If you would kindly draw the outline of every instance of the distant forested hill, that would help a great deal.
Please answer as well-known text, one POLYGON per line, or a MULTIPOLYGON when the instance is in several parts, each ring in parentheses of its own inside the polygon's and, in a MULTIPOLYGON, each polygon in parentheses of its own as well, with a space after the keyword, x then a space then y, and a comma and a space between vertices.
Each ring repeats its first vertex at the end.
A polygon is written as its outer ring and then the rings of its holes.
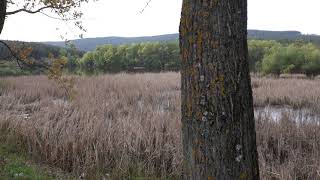
MULTIPOLYGON (((166 35, 153 36, 135 37, 104 37, 92 38, 88 38, 73 40, 72 43, 80 50, 86 51, 90 51, 94 50, 97 46, 99 46, 107 44, 117 45, 126 44, 138 43, 147 42, 163 42, 174 41, 178 40, 178 34, 168 34, 166 35)), ((65 46, 65 42, 59 41, 55 42, 43 42, 47 44, 52 45, 63 47, 65 46)))
MULTIPOLYGON (((126 44, 146 42, 163 42, 174 41, 178 40, 179 34, 168 34, 166 35, 153 36, 137 37, 109 37, 87 38, 74 40, 72 41, 77 48, 84 51, 90 51, 94 50, 98 46, 106 44, 118 45, 122 44, 126 44)), ((320 36, 316 35, 304 35, 300 32, 296 31, 272 31, 252 30, 248 30, 248 39, 274 40, 285 42, 289 42, 293 41, 300 40, 307 42, 312 42, 320 45, 320 36)), ((61 42, 44 42, 47 44, 63 47, 65 46, 65 42, 61 42)))
POLYGON ((278 40, 289 39, 294 40, 302 36, 302 33, 298 31, 270 31, 252 30, 248 30, 248 38, 251 39, 255 39, 272 40, 278 40))
POLYGON ((301 32, 297 31, 270 31, 252 30, 248 30, 248 39, 267 40, 274 40, 282 42, 302 41, 307 43, 310 42, 315 44, 320 45, 320 36, 318 35, 310 34, 312 35, 302 34, 301 32))
MULTIPOLYGON (((49 53, 53 55, 54 57, 58 57, 60 53, 61 50, 64 49, 64 48, 47 44, 31 42, 13 41, 3 41, 5 42, 14 50, 21 50, 25 48, 32 48, 32 50, 29 56, 29 57, 33 58, 37 60, 48 57, 49 53)), ((0 44, 0 61, 1 59, 5 59, 12 56, 11 55, 11 54, 7 48, 2 44, 0 44)))

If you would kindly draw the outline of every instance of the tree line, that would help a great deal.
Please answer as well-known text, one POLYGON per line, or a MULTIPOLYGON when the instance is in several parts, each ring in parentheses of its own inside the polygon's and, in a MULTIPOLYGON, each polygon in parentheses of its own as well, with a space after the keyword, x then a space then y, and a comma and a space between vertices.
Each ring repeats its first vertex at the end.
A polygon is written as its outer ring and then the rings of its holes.
POLYGON ((320 49, 318 46, 311 43, 296 42, 292 43, 287 43, 283 44, 276 41, 263 41, 253 40, 249 42, 249 62, 251 71, 258 72, 265 74, 278 74, 287 73, 298 73, 305 74, 311 76, 320 74, 320 49))
POLYGON ((87 53, 77 62, 79 66, 79 71, 87 73, 103 73, 112 72, 129 71, 133 71, 137 68, 150 72, 169 71, 179 71, 181 64, 179 50, 179 46, 177 42, 159 43, 153 43, 142 43, 126 45, 121 45, 117 46, 109 45, 100 46, 93 51, 87 53))
MULTIPOLYGON (((55 58, 65 58, 67 62, 65 69, 68 73, 87 74, 94 74, 139 71, 147 72, 178 71, 181 69, 181 63, 179 46, 176 41, 168 42, 151 42, 120 45, 105 45, 97 47, 95 50, 86 53, 77 50, 73 44, 68 44, 66 48, 59 47, 37 43, 28 43, 13 41, 7 41, 10 45, 19 51, 27 48, 31 48, 28 58, 33 60, 49 62, 48 55, 50 54, 55 58)), ((255 73, 268 74, 297 73, 305 74, 311 76, 320 74, 320 49, 318 45, 311 43, 307 43, 304 41, 290 41, 284 42, 272 40, 249 40, 248 42, 250 71, 255 73)), ((0 66, 1 75, 11 75, 38 74, 40 71, 30 71, 25 67, 21 73, 13 61, 12 65, 8 62, 6 67, 0 66)), ((10 57, 10 53, 6 47, 0 44, 0 61, 10 57)))
MULTIPOLYGON (((68 69, 73 72, 77 72, 89 74, 109 73, 113 73, 125 71, 133 71, 137 68, 143 69, 143 71, 149 72, 172 71, 179 71, 181 67, 181 63, 179 46, 177 42, 160 43, 156 42, 147 42, 149 43, 144 43, 121 45, 104 45, 97 48, 93 51, 87 52, 82 58, 74 52, 68 55, 68 69)), ((283 43, 273 40, 249 40, 248 42, 250 71, 258 73, 267 74, 296 73, 301 73, 309 75, 315 75, 320 74, 320 49, 318 46, 311 43, 298 42, 291 42, 283 43)))

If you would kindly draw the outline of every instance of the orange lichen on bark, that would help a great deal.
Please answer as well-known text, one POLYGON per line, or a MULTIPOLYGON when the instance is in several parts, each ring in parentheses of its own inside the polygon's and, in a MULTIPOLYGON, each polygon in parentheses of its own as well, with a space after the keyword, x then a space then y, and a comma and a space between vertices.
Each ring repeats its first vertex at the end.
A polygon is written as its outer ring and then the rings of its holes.
POLYGON ((192 115, 192 105, 190 99, 187 103, 187 112, 186 113, 188 117, 191 117, 192 115))
POLYGON ((220 75, 218 78, 218 81, 220 85, 220 94, 224 97, 226 95, 225 91, 224 82, 225 78, 224 75, 220 75))
POLYGON ((220 75, 218 78, 218 80, 220 83, 223 82, 225 78, 224 75, 220 75))
POLYGON ((196 115, 196 119, 199 121, 201 121, 203 116, 201 112, 199 111, 197 111, 196 115))
POLYGON ((193 148, 192 153, 192 157, 195 158, 196 156, 196 152, 193 148))
POLYGON ((190 10, 190 6, 188 2, 186 1, 184 1, 182 8, 182 13, 188 13, 190 10))
POLYGON ((211 79, 210 86, 211 87, 213 91, 215 91, 215 87, 219 87, 220 93, 223 97, 224 96, 226 95, 225 91, 224 82, 225 78, 224 75, 221 75, 216 78, 212 80, 211 79))
POLYGON ((211 41, 211 45, 213 49, 217 49, 219 46, 219 42, 217 41, 211 41))
POLYGON ((214 65, 211 63, 208 64, 208 69, 211 71, 215 70, 214 69, 214 65))
POLYGON ((194 42, 194 40, 192 36, 189 36, 188 38, 188 42, 191 46, 194 42))
POLYGON ((197 138, 194 140, 194 144, 197 146, 199 144, 199 140, 197 138))
POLYGON ((219 1, 220 0, 211 0, 210 2, 210 6, 211 8, 218 5, 219 1))
POLYGON ((191 30, 190 28, 191 26, 191 21, 189 16, 188 16, 190 13, 190 7, 188 3, 184 2, 182 8, 181 24, 180 28, 180 32, 182 36, 184 36, 188 33, 187 32, 191 30))
POLYGON ((182 16, 181 18, 180 33, 183 37, 184 36, 187 34, 187 24, 186 26, 187 22, 186 18, 182 16))
POLYGON ((188 49, 184 48, 181 49, 182 53, 182 59, 181 57, 182 62, 186 62, 188 58, 189 54, 189 53, 188 49))
POLYGON ((197 68, 193 67, 189 70, 191 70, 190 73, 191 71, 190 75, 195 79, 196 79, 197 73, 197 68))
POLYGON ((181 19, 181 21, 180 32, 182 36, 186 36, 189 30, 190 32, 191 28, 190 30, 191 25, 191 21, 188 16, 184 15, 186 16, 182 16, 181 19))
POLYGON ((208 7, 210 5, 211 1, 212 0, 203 0, 203 6, 208 7))
POLYGON ((242 172, 240 175, 240 180, 244 180, 248 179, 247 174, 246 172, 242 172))
POLYGON ((208 13, 210 12, 204 11, 202 12, 202 16, 206 18, 209 17, 210 14, 208 13))
POLYGON ((198 150, 194 149, 193 148, 192 153, 193 157, 195 161, 198 161, 201 157, 199 156, 201 156, 198 150))
POLYGON ((209 17, 210 13, 207 11, 199 11, 197 12, 196 12, 195 16, 205 18, 209 17))
POLYGON ((214 180, 213 176, 208 176, 207 180, 214 180))

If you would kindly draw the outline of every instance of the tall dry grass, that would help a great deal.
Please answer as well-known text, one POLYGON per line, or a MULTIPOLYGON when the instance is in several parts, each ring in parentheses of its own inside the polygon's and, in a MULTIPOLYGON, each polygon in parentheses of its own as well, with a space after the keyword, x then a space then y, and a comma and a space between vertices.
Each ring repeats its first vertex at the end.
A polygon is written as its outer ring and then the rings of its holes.
POLYGON ((300 79, 287 79, 265 78, 252 78, 252 84, 254 100, 254 106, 262 106, 271 105, 278 106, 276 105, 284 106, 284 105, 293 107, 294 108, 309 108, 312 110, 320 112, 320 80, 300 79))
MULTIPOLYGON (((68 171, 72 171, 79 174, 85 172, 87 177, 95 179, 109 173, 113 179, 120 179, 139 176, 160 177, 179 177, 181 173, 182 153, 180 122, 180 76, 176 73, 162 73, 160 74, 122 74, 91 77, 76 77, 75 89, 77 93, 74 100, 69 100, 63 89, 58 88, 54 82, 50 81, 44 76, 5 78, 0 79, 0 129, 6 140, 13 139, 40 160, 68 171), (102 172, 98 176, 97 172, 102 172)), ((320 167, 318 160, 320 151, 320 128, 318 122, 295 123, 292 116, 284 113, 280 121, 275 122, 263 114, 257 116, 257 134, 260 168, 262 179, 319 179, 320 167)), ((262 106, 269 104, 296 104, 316 107, 320 94, 315 88, 320 86, 318 81, 301 80, 253 79, 255 105, 262 106)))

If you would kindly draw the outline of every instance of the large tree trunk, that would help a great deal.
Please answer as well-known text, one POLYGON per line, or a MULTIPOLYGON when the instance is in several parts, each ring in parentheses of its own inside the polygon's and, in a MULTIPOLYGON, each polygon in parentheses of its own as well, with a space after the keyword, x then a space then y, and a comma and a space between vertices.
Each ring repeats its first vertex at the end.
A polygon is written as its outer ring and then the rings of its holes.
POLYGON ((0 35, 1 33, 4 25, 6 14, 7 0, 0 0, 0 35))
POLYGON ((249 71, 247 39, 247 0, 183 0, 182 14, 180 28, 180 44, 182 60, 182 123, 184 158, 184 167, 183 178, 194 180, 198 179, 219 180, 223 179, 230 180, 244 179, 253 180, 259 179, 258 157, 256 147, 256 140, 252 93, 249 71))

